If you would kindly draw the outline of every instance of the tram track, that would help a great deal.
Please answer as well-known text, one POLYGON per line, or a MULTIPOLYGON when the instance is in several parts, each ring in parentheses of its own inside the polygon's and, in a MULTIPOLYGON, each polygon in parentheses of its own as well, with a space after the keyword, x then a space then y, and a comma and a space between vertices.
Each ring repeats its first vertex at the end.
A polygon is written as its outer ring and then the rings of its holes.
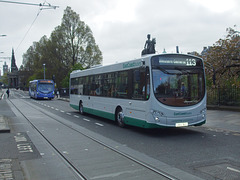
MULTIPOLYGON (((59 120, 45 112, 41 109, 31 106, 33 108, 38 111, 42 113, 46 116, 50 118, 64 126, 86 137, 108 149, 128 159, 145 168, 153 172, 166 179, 173 180, 178 179, 174 177, 170 175, 157 169, 146 163, 133 157, 132 156, 121 151, 109 145, 98 139, 78 130, 78 129, 73 127, 66 123, 59 120)), ((87 176, 82 173, 74 164, 68 159, 64 153, 60 151, 38 127, 33 123, 31 121, 15 104, 9 99, 11 103, 16 109, 31 125, 44 139, 54 150, 61 158, 72 170, 80 180, 87 180, 87 176)), ((30 103, 27 102, 23 100, 21 101, 30 106, 30 103)))
MULTIPOLYGON (((63 153, 57 149, 57 147, 52 144, 50 140, 37 128, 38 127, 34 125, 29 118, 25 116, 19 108, 9 99, 9 100, 11 103, 16 109, 31 125, 41 136, 48 144, 49 145, 53 148, 56 154, 58 154, 65 163, 66 164, 67 164, 70 169, 71 167, 71 169, 80 180, 87 180, 87 177, 80 172, 71 161, 68 160, 64 154, 65 153, 63 153)), ((50 117, 50 116, 45 113, 42 110, 41 112, 50 117)), ((27 104, 24 100, 23 102, 27 104)), ((36 109, 35 107, 34 109, 36 109)))

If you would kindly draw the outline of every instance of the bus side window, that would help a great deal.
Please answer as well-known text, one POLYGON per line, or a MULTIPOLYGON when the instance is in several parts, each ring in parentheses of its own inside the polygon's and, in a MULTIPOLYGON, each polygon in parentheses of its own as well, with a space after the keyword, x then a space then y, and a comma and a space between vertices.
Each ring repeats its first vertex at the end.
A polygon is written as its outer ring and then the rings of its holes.
POLYGON ((96 85, 95 89, 96 87, 95 92, 96 96, 102 96, 102 76, 104 75, 97 75, 96 78, 96 85))
POLYGON ((118 72, 116 76, 115 75, 116 81, 116 97, 123 98, 128 98, 128 71, 121 71, 123 72, 118 72))
POLYGON ((144 98, 146 100, 148 100, 150 96, 150 76, 149 67, 146 67, 146 77, 145 75, 146 80, 145 82, 146 82, 147 91, 145 91, 144 98))
POLYGON ((146 68, 142 68, 136 69, 133 71, 133 79, 132 86, 133 92, 132 97, 133 99, 137 99, 141 100, 148 99, 150 91, 149 90, 149 73, 148 66, 146 70, 146 68))
POLYGON ((139 69, 137 69, 133 71, 133 75, 132 86, 132 92, 133 90, 132 94, 132 98, 135 99, 142 99, 141 80, 141 73, 139 69))

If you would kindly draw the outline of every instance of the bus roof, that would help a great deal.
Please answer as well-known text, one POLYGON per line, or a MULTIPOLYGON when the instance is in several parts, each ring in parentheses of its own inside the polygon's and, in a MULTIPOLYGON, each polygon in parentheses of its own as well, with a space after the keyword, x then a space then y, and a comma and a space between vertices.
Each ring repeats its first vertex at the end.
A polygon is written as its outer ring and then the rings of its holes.
POLYGON ((145 56, 138 59, 122 62, 108 65, 102 66, 95 66, 85 70, 76 70, 71 73, 70 76, 78 76, 79 74, 84 75, 95 74, 111 72, 125 70, 133 68, 140 67, 142 66, 142 62, 146 60, 148 58, 152 56, 154 55, 152 55, 150 56, 145 56))
POLYGON ((82 70, 77 70, 73 71, 70 75, 70 77, 78 77, 79 75, 84 76, 92 74, 92 75, 96 74, 112 72, 124 70, 140 67, 145 65, 149 65, 151 57, 156 56, 176 55, 191 56, 197 58, 201 58, 196 56, 187 54, 171 53, 165 53, 161 54, 151 54, 145 55, 137 59, 131 60, 113 64, 103 66, 101 65, 97 65, 92 67, 88 69, 82 70), (143 63, 144 62, 146 63, 143 63))

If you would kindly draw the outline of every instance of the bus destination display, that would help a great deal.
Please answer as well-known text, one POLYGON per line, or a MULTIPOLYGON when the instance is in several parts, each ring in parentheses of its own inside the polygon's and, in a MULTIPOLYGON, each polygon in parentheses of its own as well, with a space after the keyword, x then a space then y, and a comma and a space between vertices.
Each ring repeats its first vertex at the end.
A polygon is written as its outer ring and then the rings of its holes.
POLYGON ((161 56, 155 57, 152 58, 152 64, 156 66, 160 66, 158 65, 165 66, 177 66, 194 67, 202 67, 202 61, 196 57, 184 56, 180 56, 176 57, 173 55, 172 57, 171 55, 166 57, 165 56, 161 56))
POLYGON ((197 65, 196 61, 197 63, 196 59, 159 59, 159 64, 162 65, 173 65, 188 66, 195 66, 197 65))

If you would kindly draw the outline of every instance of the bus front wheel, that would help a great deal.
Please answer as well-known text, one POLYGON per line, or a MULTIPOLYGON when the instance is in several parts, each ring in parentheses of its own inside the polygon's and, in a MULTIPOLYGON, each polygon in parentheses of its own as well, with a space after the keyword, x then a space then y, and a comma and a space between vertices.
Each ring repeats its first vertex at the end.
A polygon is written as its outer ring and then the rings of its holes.
POLYGON ((116 112, 115 119, 116 117, 116 121, 118 125, 118 126, 123 127, 125 127, 124 119, 124 115, 122 109, 120 108, 118 108, 116 112))

